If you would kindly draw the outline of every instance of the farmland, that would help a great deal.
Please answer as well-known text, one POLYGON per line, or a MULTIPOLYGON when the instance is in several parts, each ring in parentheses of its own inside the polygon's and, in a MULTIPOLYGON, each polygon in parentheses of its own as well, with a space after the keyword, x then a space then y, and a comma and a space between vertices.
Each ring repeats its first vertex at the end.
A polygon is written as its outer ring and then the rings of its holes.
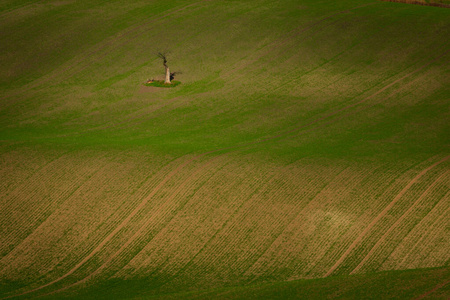
POLYGON ((450 9, 368 0, 318 1, 155 1, 1 1, 0 6, 0 95, 0 299, 120 298, 253 298, 324 296, 350 297, 449 298, 450 247, 450 109, 450 9), (182 71, 179 85, 170 89, 143 85, 148 78, 163 79, 165 69, 155 53, 167 50, 171 71, 182 71))
POLYGON ((450 7, 450 1, 446 0, 382 0, 385 1, 396 2, 412 4, 423 5, 431 6, 444 7, 450 7))

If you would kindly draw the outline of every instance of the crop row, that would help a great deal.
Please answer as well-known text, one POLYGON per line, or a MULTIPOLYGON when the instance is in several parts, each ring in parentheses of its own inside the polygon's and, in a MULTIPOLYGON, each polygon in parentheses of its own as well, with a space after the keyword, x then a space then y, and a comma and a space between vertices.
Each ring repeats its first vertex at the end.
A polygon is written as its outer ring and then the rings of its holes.
MULTIPOLYGON (((441 265, 445 259, 443 244, 437 245, 445 232, 445 222, 429 224, 436 219, 445 219, 448 195, 446 183, 449 175, 445 171, 446 159, 429 159, 417 165, 410 162, 382 165, 373 163, 364 166, 356 164, 329 162, 306 158, 285 165, 246 163, 258 159, 232 154, 197 157, 191 156, 153 164, 153 169, 147 174, 148 166, 138 168, 131 162, 123 164, 127 159, 124 152, 120 164, 102 159, 94 160, 97 166, 83 185, 65 199, 31 235, 2 261, 5 267, 1 274, 12 276, 22 274, 27 267, 29 276, 36 279, 29 287, 18 290, 16 294, 67 292, 85 285, 112 277, 123 278, 148 278, 153 288, 164 289, 195 283, 199 286, 218 283, 255 282, 278 278, 284 279, 319 276, 336 271, 342 273, 359 272, 377 264, 382 269, 404 268, 412 265, 421 267, 441 265), (432 252, 428 247, 434 244, 438 250, 432 252), (424 228, 433 228, 433 232, 423 233, 424 228), (425 258, 417 253, 429 253, 425 258)), ((51 196, 66 195, 52 190, 51 196)), ((88 167, 78 169, 85 174, 88 167)), ((77 183, 82 184, 84 176, 77 183)))
MULTIPOLYGON (((146 170, 141 168, 139 164, 120 164, 110 163, 105 165, 99 164, 96 169, 91 167, 99 162, 91 159, 87 164, 90 169, 98 172, 84 182, 75 180, 71 183, 78 186, 76 190, 61 200, 65 202, 58 207, 50 215, 28 239, 29 241, 21 246, 22 250, 16 249, 17 254, 12 253, 10 258, 14 260, 18 270, 13 272, 15 265, 10 262, 4 274, 10 276, 23 268, 23 258, 20 254, 24 251, 36 259, 29 261, 34 263, 28 268, 27 273, 34 269, 41 275, 45 275, 41 280, 46 281, 63 270, 67 270, 68 266, 63 262, 76 260, 78 256, 77 251, 81 251, 81 255, 96 243, 92 239, 106 233, 102 231, 96 231, 96 227, 110 228, 118 221, 114 218, 120 216, 121 209, 132 209, 135 205, 134 201, 123 201, 123 197, 127 198, 133 194, 133 187, 139 186, 139 179, 126 177, 130 176, 140 178, 145 178, 141 172, 146 170), (90 246, 78 247, 85 242, 90 246), (68 247, 71 251, 60 251, 68 247), (104 223, 110 224, 103 227, 104 223), (50 272, 48 275, 42 272, 50 272), (99 189, 98 184, 101 184, 99 189)), ((85 170, 81 165, 68 169, 60 165, 59 169, 76 174, 85 170)), ((57 191, 51 191, 51 196, 60 197, 57 191)), ((64 186, 61 191, 66 191, 64 186)), ((41 200, 37 197, 36 201, 41 200)), ((157 167, 158 163, 153 165, 157 167)))

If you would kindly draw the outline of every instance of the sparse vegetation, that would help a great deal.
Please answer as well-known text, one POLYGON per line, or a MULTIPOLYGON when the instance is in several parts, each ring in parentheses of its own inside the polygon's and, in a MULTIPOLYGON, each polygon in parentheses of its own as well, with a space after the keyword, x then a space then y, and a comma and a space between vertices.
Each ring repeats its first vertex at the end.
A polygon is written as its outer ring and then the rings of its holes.
POLYGON ((449 298, 449 184, 450 180, 449 131, 450 92, 449 63, 450 10, 372 0, 315 1, 311 0, 197 1, 6 1, 0 4, 0 62, 0 270, 0 299, 79 299, 252 298, 302 296, 362 299, 366 296, 449 298), (156 47, 172 50, 168 65, 185 72, 165 90, 142 86, 147 77, 163 78, 161 58, 147 52, 156 47))

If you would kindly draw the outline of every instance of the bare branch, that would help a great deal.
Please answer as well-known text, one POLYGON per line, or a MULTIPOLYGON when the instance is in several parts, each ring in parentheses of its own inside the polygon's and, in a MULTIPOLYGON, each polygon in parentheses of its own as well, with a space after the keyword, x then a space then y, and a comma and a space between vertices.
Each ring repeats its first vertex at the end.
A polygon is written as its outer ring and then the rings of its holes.
POLYGON ((163 64, 166 68, 167 66, 167 54, 164 52, 158 52, 157 56, 162 59, 163 59, 163 64))
POLYGON ((158 57, 163 59, 166 60, 166 54, 161 52, 158 52, 157 55, 158 57))

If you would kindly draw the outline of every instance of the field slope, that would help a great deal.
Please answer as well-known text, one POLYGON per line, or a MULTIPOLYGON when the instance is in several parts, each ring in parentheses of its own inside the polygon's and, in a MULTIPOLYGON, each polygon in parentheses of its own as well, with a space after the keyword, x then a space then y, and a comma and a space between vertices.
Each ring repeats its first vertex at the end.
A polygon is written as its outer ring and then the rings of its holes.
POLYGON ((232 298, 271 297, 272 293, 303 296, 298 290, 307 285, 313 295, 338 295, 342 298, 373 294, 388 281, 393 283, 382 297, 449 297, 450 239, 450 39, 450 9, 368 0, 318 1, 307 0, 203 1, 27 1, 1 1, 0 7, 0 299, 84 297, 150 298, 167 297, 232 298), (170 70, 181 71, 179 86, 169 89, 143 86, 148 78, 163 78, 164 67, 155 54, 168 49, 170 70), (373 282, 364 293, 361 282, 373 282))

